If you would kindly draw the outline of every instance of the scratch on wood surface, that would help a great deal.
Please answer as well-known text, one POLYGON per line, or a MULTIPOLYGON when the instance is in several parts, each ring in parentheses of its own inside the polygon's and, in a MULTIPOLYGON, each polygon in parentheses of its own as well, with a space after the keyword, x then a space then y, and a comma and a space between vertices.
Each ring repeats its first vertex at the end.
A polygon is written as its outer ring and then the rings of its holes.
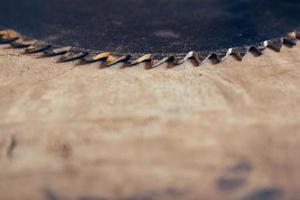
POLYGON ((7 157, 11 158, 13 157, 13 153, 17 145, 17 141, 15 137, 16 136, 11 136, 10 142, 7 148, 7 157))
POLYGON ((70 145, 68 144, 63 144, 60 146, 61 156, 66 159, 67 159, 71 157, 72 153, 72 149, 70 145))

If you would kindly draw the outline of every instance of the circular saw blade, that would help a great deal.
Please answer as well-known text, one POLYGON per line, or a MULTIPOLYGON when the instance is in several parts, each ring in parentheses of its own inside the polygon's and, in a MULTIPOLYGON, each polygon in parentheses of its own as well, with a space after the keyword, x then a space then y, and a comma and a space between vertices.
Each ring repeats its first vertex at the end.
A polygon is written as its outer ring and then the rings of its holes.
POLYGON ((217 51, 230 48, 255 45, 263 41, 281 36, 300 27, 300 4, 298 0, 241 0, 237 1, 229 0, 103 0, 30 0, 23 1, 15 0, 1 1, 0 14, 0 28, 13 28, 27 37, 36 39, 57 45, 65 45, 98 51, 108 51, 120 54, 145 54, 149 53, 159 55, 183 55, 190 51, 203 52, 217 51))

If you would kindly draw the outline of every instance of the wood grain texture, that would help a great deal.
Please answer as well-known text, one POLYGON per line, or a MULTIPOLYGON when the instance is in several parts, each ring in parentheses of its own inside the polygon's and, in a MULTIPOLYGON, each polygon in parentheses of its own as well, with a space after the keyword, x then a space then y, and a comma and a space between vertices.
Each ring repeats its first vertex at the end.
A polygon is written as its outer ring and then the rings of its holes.
POLYGON ((243 62, 237 62, 232 58, 219 65, 207 64, 194 68, 190 62, 169 70, 161 68, 145 71, 142 66, 126 69, 111 68, 98 70, 99 64, 79 66, 71 64, 56 64, 55 60, 21 55, 20 51, 1 45, 0 50, 0 199, 10 200, 27 199, 63 200, 68 199, 85 200, 89 199, 114 200, 201 199, 236 199, 240 200, 275 199, 299 199, 300 191, 299 155, 300 149, 300 47, 291 49, 285 48, 278 54, 269 49, 259 59, 248 54, 243 62))

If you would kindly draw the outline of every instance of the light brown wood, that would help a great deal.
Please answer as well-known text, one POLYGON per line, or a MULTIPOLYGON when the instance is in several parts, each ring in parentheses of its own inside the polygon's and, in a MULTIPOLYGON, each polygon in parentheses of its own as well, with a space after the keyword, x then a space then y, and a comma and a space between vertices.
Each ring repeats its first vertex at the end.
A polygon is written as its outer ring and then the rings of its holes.
POLYGON ((231 58, 220 65, 206 64, 197 68, 188 63, 173 69, 162 69, 144 70, 143 66, 127 69, 112 68, 99 70, 99 64, 78 66, 71 64, 57 64, 54 59, 21 55, 20 51, 1 45, 0 50, 0 199, 6 200, 43 199, 49 200, 66 199, 146 200, 163 199, 238 199, 242 200, 257 199, 299 199, 300 193, 299 153, 300 149, 300 47, 291 49, 285 48, 279 54, 271 50, 264 51, 264 56, 257 58, 249 54, 242 63, 231 58))

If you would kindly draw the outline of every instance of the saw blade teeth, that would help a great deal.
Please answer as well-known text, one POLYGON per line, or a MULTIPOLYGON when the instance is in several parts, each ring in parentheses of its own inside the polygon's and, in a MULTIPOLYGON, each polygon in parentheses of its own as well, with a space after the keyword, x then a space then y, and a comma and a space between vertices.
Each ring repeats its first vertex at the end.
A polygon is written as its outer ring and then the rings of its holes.
POLYGON ((69 51, 67 52, 59 58, 58 62, 67 62, 76 60, 81 59, 88 55, 88 52, 81 51, 77 51, 73 50, 75 51, 69 51))
POLYGON ((198 66, 202 63, 197 52, 193 51, 190 51, 184 58, 179 60, 177 63, 179 65, 180 65, 184 63, 189 60, 192 60, 196 66, 198 66))
POLYGON ((61 55, 65 54, 73 48, 69 46, 65 46, 67 47, 52 47, 44 51, 43 50, 44 55, 48 56, 49 57, 58 56, 56 55, 61 55))
POLYGON ((42 44, 34 44, 36 45, 32 45, 26 48, 25 51, 26 54, 30 54, 39 53, 44 51, 52 47, 50 46, 52 45, 42 44))
POLYGON ((110 52, 99 52, 101 53, 94 54, 90 54, 83 58, 82 59, 83 62, 86 63, 93 63, 99 61, 106 61, 111 54, 110 52))
POLYGON ((55 46, 34 40, 29 40, 12 30, 0 31, 0 43, 10 44, 13 48, 25 48, 24 53, 28 54, 39 53, 43 53, 45 57, 51 57, 53 56, 62 55, 57 62, 66 62, 76 60, 80 60, 81 64, 86 64, 98 61, 104 61, 107 67, 120 63, 128 64, 125 66, 134 66, 143 63, 147 63, 146 68, 155 68, 165 63, 175 66, 185 63, 187 60, 191 60, 198 66, 210 60, 214 63, 222 62, 230 56, 235 57, 238 61, 242 61, 245 55, 249 52, 257 56, 261 56, 266 48, 270 48, 278 52, 280 52, 283 45, 290 47, 297 45, 297 39, 300 39, 300 31, 294 31, 289 33, 284 36, 278 38, 272 39, 246 47, 236 47, 225 50, 221 50, 214 52, 202 52, 190 51, 184 56, 183 54, 145 54, 135 59, 131 60, 131 56, 135 56, 138 54, 118 56, 115 56, 110 52, 89 53, 88 51, 81 51, 70 46, 55 46), (154 59, 154 55, 159 60, 154 59))
POLYGON ((127 62, 131 59, 131 55, 126 55, 118 57, 112 56, 112 55, 108 57, 106 63, 107 61, 107 66, 110 67, 117 64, 122 63, 129 63, 127 62))
MULTIPOLYGON (((152 68, 155 68, 160 66, 166 63, 170 65, 170 64, 174 66, 177 64, 176 59, 174 56, 168 56, 170 57, 166 57, 160 60, 153 64, 152 68)), ((169 66, 168 68, 170 68, 169 66)))
POLYGON ((146 54, 142 56, 131 62, 130 61, 130 66, 134 66, 139 64, 142 63, 150 63, 151 66, 153 63, 153 55, 151 54, 146 54))

